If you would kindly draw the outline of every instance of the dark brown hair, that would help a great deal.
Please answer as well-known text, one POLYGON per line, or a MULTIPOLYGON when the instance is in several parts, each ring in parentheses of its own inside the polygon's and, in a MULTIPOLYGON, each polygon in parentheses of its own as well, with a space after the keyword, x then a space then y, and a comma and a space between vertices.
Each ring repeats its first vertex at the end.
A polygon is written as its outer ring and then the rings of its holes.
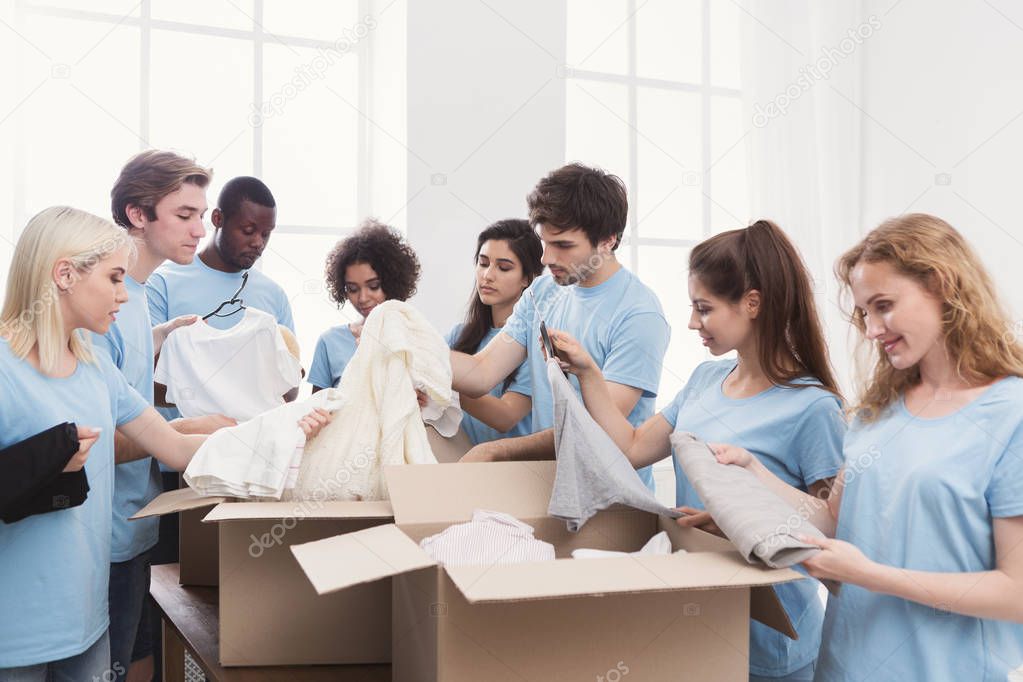
POLYGON ((527 198, 530 224, 546 224, 557 230, 582 229, 593 246, 610 237, 615 237, 613 250, 618 248, 626 225, 628 209, 627 189, 621 179, 598 168, 593 168, 577 163, 572 163, 555 170, 539 181, 527 198))
POLYGON ((818 381, 823 388, 841 397, 829 360, 827 346, 816 307, 810 275, 797 250, 782 230, 771 221, 761 219, 746 228, 724 232, 700 243, 690 252, 689 269, 714 295, 736 304, 748 291, 755 290, 760 293, 760 309, 753 322, 757 340, 758 358, 765 375, 773 384, 791 387, 807 386, 793 383, 795 379, 807 376, 818 381))
POLYGON ((111 208, 114 222, 127 229, 134 227, 127 215, 127 208, 132 205, 140 207, 148 220, 156 220, 155 206, 166 196, 178 190, 185 182, 206 189, 212 178, 212 170, 201 167, 193 160, 169 151, 147 150, 132 157, 122 169, 111 191, 111 208))
MULTIPOLYGON (((477 261, 483 245, 490 240, 506 242, 519 261, 524 278, 531 283, 543 270, 542 259, 542 242, 526 220, 518 219, 505 219, 492 224, 479 234, 473 262, 477 261)), ((453 350, 470 354, 476 353, 479 345, 494 325, 492 307, 482 302, 474 285, 464 323, 457 338, 452 345, 453 350)), ((514 380, 517 370, 505 378, 504 391, 514 380)))
POLYGON ((338 242, 328 255, 326 261, 325 277, 329 296, 341 307, 347 300, 345 278, 347 267, 357 263, 368 263, 379 277, 381 286, 387 300, 405 301, 415 294, 420 272, 420 265, 417 255, 396 230, 374 219, 367 219, 360 225, 359 229, 348 237, 338 242))

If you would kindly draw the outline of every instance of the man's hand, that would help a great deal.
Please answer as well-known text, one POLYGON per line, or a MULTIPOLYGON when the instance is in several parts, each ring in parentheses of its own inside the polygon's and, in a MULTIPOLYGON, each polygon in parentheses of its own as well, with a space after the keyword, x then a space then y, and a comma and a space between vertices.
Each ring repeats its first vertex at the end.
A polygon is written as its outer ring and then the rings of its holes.
POLYGON ((485 462, 501 461, 499 447, 493 444, 497 441, 491 441, 478 444, 472 448, 460 459, 460 463, 485 462))
POLYGON ((180 327, 193 324, 200 319, 198 315, 184 315, 173 319, 152 328, 153 341, 154 347, 154 354, 159 355, 163 344, 170 333, 180 327))

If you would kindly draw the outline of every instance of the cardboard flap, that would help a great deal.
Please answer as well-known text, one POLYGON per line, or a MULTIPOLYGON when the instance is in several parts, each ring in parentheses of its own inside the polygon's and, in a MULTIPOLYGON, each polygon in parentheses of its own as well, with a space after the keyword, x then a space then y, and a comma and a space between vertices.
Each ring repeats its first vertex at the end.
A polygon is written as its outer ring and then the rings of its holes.
POLYGON ((685 554, 633 556, 598 559, 562 559, 551 561, 483 566, 445 566, 448 575, 470 603, 490 603, 611 594, 730 588, 770 585, 802 578, 801 574, 788 569, 772 570, 750 566, 734 553, 697 552, 685 554))
POLYGON ((385 501, 360 502, 352 501, 330 501, 320 502, 312 501, 264 502, 241 501, 219 504, 202 520, 206 522, 215 522, 235 520, 279 519, 283 518, 308 519, 390 519, 393 515, 390 503, 385 501))
POLYGON ((232 498, 225 497, 203 497, 190 488, 183 488, 178 490, 168 491, 158 496, 132 516, 131 520, 163 515, 220 504, 232 498))
POLYGON ((353 586, 436 565, 435 561, 393 524, 388 524, 303 544, 291 545, 291 550, 318 594, 327 594, 353 586))
POLYGON ((522 520, 546 517, 553 485, 556 465, 554 461, 523 461, 517 462, 463 463, 387 466, 384 471, 396 523, 456 523, 470 520, 474 510, 481 509, 504 512, 522 520))
POLYGON ((751 589, 751 595, 750 614, 752 618, 770 627, 794 640, 798 640, 798 635, 773 586, 760 586, 751 589))

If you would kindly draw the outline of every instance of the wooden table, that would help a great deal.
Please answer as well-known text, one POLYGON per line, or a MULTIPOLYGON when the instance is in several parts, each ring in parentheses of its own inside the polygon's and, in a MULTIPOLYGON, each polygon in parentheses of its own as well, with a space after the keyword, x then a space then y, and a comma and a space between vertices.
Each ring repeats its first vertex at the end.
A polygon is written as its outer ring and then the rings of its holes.
POLYGON ((163 662, 163 681, 168 682, 184 682, 184 652, 187 651, 204 672, 209 682, 317 682, 324 681, 361 682, 390 682, 390 665, 280 666, 223 668, 219 665, 218 644, 219 630, 218 589, 209 587, 185 587, 178 584, 178 564, 153 565, 150 592, 162 620, 163 662))

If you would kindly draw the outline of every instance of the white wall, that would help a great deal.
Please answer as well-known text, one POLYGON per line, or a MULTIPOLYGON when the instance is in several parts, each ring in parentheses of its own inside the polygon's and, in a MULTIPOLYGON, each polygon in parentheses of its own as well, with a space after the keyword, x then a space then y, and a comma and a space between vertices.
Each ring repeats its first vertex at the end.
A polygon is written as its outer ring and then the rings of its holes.
POLYGON ((924 0, 903 0, 884 16, 891 2, 870 2, 870 11, 882 16, 884 24, 864 51, 863 101, 862 202, 863 228, 868 229, 887 217, 904 212, 930 212, 947 220, 971 241, 994 276, 1015 320, 1023 316, 1023 290, 1019 264, 1023 253, 1023 222, 1021 218, 1023 127, 1023 7, 1020 3, 998 0, 988 2, 936 2, 924 0))
POLYGON ((408 204, 406 210, 408 235, 422 262, 423 276, 415 303, 441 329, 447 329, 461 318, 472 289, 472 258, 477 234, 492 221, 510 217, 526 217, 525 196, 541 176, 564 162, 565 87, 556 67, 564 63, 565 1, 528 0, 514 3, 486 3, 475 0, 408 2, 407 83, 408 204))

